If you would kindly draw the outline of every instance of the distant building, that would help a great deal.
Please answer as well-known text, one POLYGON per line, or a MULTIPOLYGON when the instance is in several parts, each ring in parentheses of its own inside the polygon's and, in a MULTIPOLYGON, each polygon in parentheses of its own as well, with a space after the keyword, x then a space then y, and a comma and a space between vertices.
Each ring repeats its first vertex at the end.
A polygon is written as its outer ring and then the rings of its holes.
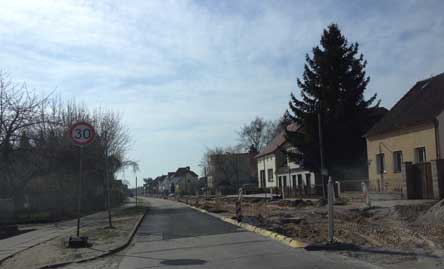
MULTIPOLYGON (((172 177, 171 182, 171 187, 174 188, 174 192, 178 194, 194 194, 196 191, 196 187, 198 183, 198 175, 194 172, 191 170, 189 166, 185 167, 182 167, 177 169, 177 170, 172 177)), ((173 192, 173 190, 170 191, 173 192)))
POLYGON ((160 179, 160 192, 166 194, 173 192, 175 191, 173 190, 172 189, 172 182, 175 172, 170 172, 166 175, 163 175, 160 179))
MULTIPOLYGON (((290 160, 287 155, 287 151, 297 151, 286 139, 286 133, 284 129, 273 138, 271 142, 256 155, 258 176, 258 185, 262 188, 278 188, 282 189, 289 188, 300 188, 305 190, 315 187, 315 174, 311 171, 305 169, 299 164, 290 160)), ((287 126, 288 131, 296 132, 301 129, 298 125, 293 123, 287 126)))
POLYGON ((219 191, 223 193, 231 193, 236 192, 237 189, 247 184, 256 184, 257 178, 257 172, 256 163, 254 158, 254 154, 248 153, 225 153, 223 154, 214 154, 209 156, 208 179, 208 188, 213 191, 219 191))

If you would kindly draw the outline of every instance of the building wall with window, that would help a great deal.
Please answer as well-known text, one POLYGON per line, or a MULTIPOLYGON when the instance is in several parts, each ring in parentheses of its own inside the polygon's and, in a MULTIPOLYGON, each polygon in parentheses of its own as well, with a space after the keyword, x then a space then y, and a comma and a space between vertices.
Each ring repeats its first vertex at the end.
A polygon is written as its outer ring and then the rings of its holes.
POLYGON ((266 188, 274 187, 278 187, 277 182, 277 169, 282 166, 286 165, 287 159, 286 155, 282 151, 278 150, 273 153, 262 156, 257 158, 258 182, 258 186, 263 187, 262 183, 261 176, 262 171, 265 171, 265 178, 266 188))
POLYGON ((275 154, 270 154, 261 157, 257 159, 258 179, 258 183, 260 187, 276 187, 276 180, 275 176, 276 168, 276 158, 275 154), (261 183, 261 173, 263 176, 265 172, 265 186, 262 185, 264 180, 263 179, 261 183))
POLYGON ((305 186, 310 185, 310 188, 315 188, 315 175, 313 172, 306 170, 302 170, 300 171, 287 173, 285 174, 277 174, 277 186, 280 187, 300 188, 305 186))
POLYGON ((444 111, 443 111, 436 117, 437 127, 438 138, 437 140, 439 152, 438 155, 439 156, 438 159, 443 159, 444 147, 444 111))
POLYGON ((435 128, 433 124, 427 124, 406 129, 392 132, 381 135, 367 137, 367 147, 370 190, 377 191, 401 192, 402 178, 399 162, 409 162, 416 163, 422 161, 426 162, 437 159, 437 148, 435 132, 435 128))

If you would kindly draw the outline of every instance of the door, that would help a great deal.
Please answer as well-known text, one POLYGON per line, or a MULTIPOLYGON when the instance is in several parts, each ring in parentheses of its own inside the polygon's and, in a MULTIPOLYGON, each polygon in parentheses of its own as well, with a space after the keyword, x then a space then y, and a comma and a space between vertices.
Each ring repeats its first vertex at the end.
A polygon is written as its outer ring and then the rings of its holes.
POLYGON ((306 176, 306 191, 307 195, 310 195, 311 193, 311 177, 309 176, 312 176, 308 173, 304 176, 306 176))
POLYGON ((304 185, 302 179, 302 175, 300 174, 297 175, 298 181, 298 187, 300 191, 301 195, 303 192, 303 187, 304 185))
POLYGON ((423 199, 433 199, 433 189, 431 171, 431 164, 429 163, 420 163, 422 164, 418 164, 418 175, 417 179, 420 180, 421 188, 421 195, 423 199))

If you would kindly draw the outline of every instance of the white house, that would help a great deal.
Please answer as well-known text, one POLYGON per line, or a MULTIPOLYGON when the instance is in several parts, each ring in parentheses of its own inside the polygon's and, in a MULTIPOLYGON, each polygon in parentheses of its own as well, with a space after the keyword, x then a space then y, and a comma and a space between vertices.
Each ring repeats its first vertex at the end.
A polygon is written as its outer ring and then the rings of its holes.
MULTIPOLYGON (((307 185, 312 190, 315 186, 315 176, 313 172, 303 169, 301 165, 290 160, 285 152, 294 150, 298 150, 290 145, 286 139, 285 130, 283 130, 264 148, 256 155, 258 174, 258 183, 259 187, 264 188, 296 189, 307 189, 307 185)), ((298 131, 300 127, 294 123, 287 126, 287 130, 294 132, 298 131)))

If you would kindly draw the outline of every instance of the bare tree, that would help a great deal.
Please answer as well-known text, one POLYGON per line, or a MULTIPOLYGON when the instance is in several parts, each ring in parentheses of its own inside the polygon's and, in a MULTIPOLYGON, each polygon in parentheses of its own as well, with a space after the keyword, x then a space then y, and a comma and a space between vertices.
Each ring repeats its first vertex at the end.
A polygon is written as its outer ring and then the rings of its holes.
POLYGON ((278 124, 272 121, 267 121, 260 117, 256 117, 255 119, 248 124, 244 125, 238 132, 240 145, 246 150, 251 151, 259 151, 270 142, 273 137, 275 130, 278 124))
POLYGON ((43 172, 43 163, 34 146, 31 138, 37 133, 37 127, 45 121, 41 113, 41 109, 46 106, 48 99, 39 97, 27 88, 25 84, 14 84, 2 73, 0 73, 0 176, 3 196, 12 197, 17 197, 28 181, 37 176, 43 172))
POLYGON ((138 167, 137 162, 127 159, 127 154, 130 144, 130 138, 128 130, 123 124, 120 115, 112 111, 97 109, 92 112, 86 106, 73 101, 64 103, 60 99, 53 96, 49 97, 40 97, 23 84, 14 84, 0 73, 0 197, 14 198, 16 209, 20 209, 22 205, 24 194, 29 186, 36 188, 41 192, 51 190, 52 195, 58 196, 50 198, 57 202, 63 210, 71 208, 75 204, 71 190, 76 188, 77 183, 79 156, 79 150, 66 137, 66 131, 75 121, 88 121, 97 127, 98 135, 94 143, 86 148, 89 153, 84 155, 84 175, 88 177, 84 191, 83 199, 90 207, 96 207, 104 195, 103 188, 106 179, 114 178, 116 172, 129 168, 137 171, 138 167))

